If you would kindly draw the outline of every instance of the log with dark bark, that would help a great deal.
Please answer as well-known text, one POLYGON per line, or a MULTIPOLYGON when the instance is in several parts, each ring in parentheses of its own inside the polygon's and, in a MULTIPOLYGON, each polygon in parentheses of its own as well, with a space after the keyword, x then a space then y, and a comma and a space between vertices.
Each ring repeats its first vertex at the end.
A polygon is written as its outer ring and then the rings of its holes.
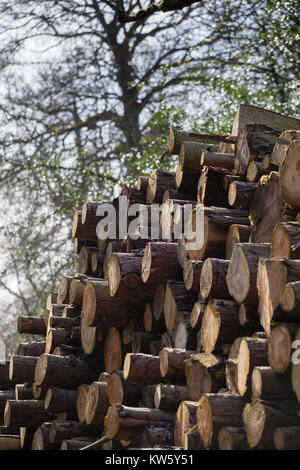
POLYGON ((4 418, 4 424, 9 427, 9 426, 16 427, 29 427, 33 428, 38 426, 44 422, 52 420, 54 416, 47 410, 44 409, 44 404, 42 400, 8 400, 5 405, 4 418))
POLYGON ((121 337, 118 329, 114 327, 110 327, 105 337, 104 344, 104 349, 103 354, 105 371, 108 373, 112 372, 114 370, 119 370, 122 368, 124 353, 131 349, 125 348, 122 344, 121 337))
POLYGON ((73 317, 75 318, 69 317, 56 317, 54 316, 49 318, 49 328, 57 328, 69 330, 80 325, 80 317, 73 317))
POLYGON ((299 174, 300 146, 300 138, 296 138, 290 145, 287 151, 285 158, 280 167, 279 173, 280 175, 280 191, 284 201, 290 206, 296 209, 300 210, 299 174))
POLYGON ((83 238, 74 238, 74 253, 77 254, 78 254, 83 246, 86 246, 92 248, 98 248, 98 241, 95 239, 91 240, 83 238))
POLYGON ((245 243, 249 242, 249 240, 251 233, 251 226, 242 225, 236 224, 232 224, 229 229, 227 234, 226 241, 226 259, 230 260, 235 246, 238 243, 245 243))
POLYGON ((110 295, 115 295, 117 291, 120 284, 121 283, 130 289, 138 287, 141 283, 141 271, 143 256, 144 254, 142 250, 141 252, 132 254, 130 253, 116 253, 112 254, 107 264, 106 270, 107 268, 108 283, 110 295))
POLYGON ((207 143, 206 145, 202 143, 194 141, 182 141, 179 152, 179 156, 178 163, 181 169, 184 170, 200 171, 203 165, 201 163, 201 156, 203 151, 207 150, 207 143))
POLYGON ((45 319, 40 317, 24 316, 20 315, 18 318, 18 322, 17 329, 19 334, 25 333, 28 334, 46 335, 46 326, 45 319))
POLYGON ((197 190, 197 202, 207 207, 213 206, 222 207, 228 207, 228 197, 226 188, 223 187, 224 178, 227 174, 226 170, 219 168, 207 167, 203 167, 198 181, 197 190))
POLYGON ((200 292, 203 299, 209 298, 215 298, 230 299, 231 297, 229 293, 226 280, 226 276, 230 261, 216 258, 207 258, 203 264, 200 280, 200 292))
POLYGON ((297 281, 300 277, 300 260, 292 260, 271 258, 269 259, 260 260, 258 265, 257 286, 260 299, 260 322, 267 336, 270 336, 271 321, 297 321, 297 316, 293 312, 283 311, 279 306, 281 297, 283 293, 286 283, 297 281))
POLYGON ((244 428, 246 432, 249 446, 253 449, 266 449, 271 450, 275 448, 274 444, 273 435, 274 432, 277 427, 286 426, 297 426, 299 423, 299 418, 298 414, 299 410, 299 406, 295 400, 285 401, 261 401, 256 399, 249 404, 243 414, 244 428))
POLYGON ((266 243, 237 243, 234 248, 226 276, 228 289, 229 293, 237 302, 241 303, 256 304, 258 301, 258 293, 256 284, 259 259, 268 258, 270 253, 270 244, 266 243))
MULTIPOLYGON (((154 356, 146 354, 138 353, 139 354, 128 353, 125 357, 123 369, 124 379, 134 382, 146 384, 157 384, 160 382, 164 382, 160 369, 160 360, 159 356, 154 356), (147 371, 147 374, 144 372, 147 371)), ((170 377, 165 376, 166 381, 170 377)))
POLYGON ((300 223, 296 222, 281 222, 275 226, 272 237, 271 254, 272 258, 273 257, 295 259, 300 259, 300 223))
POLYGON ((200 161, 202 166, 207 166, 227 169, 228 170, 233 170, 234 166, 234 159, 232 155, 233 154, 225 153, 217 153, 210 151, 211 152, 206 151, 202 151, 201 157, 200 161))
POLYGON ((240 304, 239 311, 239 322, 241 326, 244 330, 256 332, 260 330, 261 329, 261 325, 259 323, 259 314, 256 305, 249 305, 242 303, 244 304, 240 304))
POLYGON ((241 328, 239 324, 239 305, 235 302, 228 300, 221 300, 211 299, 209 302, 205 310, 202 321, 201 332, 201 345, 205 353, 210 353, 214 351, 222 351, 222 346, 225 344, 230 344, 241 334, 241 328))
POLYGON ((107 327, 114 326, 120 326, 124 325, 128 317, 128 309, 124 302, 119 298, 115 297, 111 297, 107 282, 102 280, 97 281, 88 281, 84 290, 83 305, 83 319, 87 326, 107 327))
POLYGON ((238 394, 242 396, 247 395, 247 396, 251 395, 251 377, 254 367, 259 366, 268 366, 268 340, 250 337, 244 337, 242 338, 237 338, 232 345, 227 363, 228 367, 226 370, 226 376, 227 386, 232 394, 238 394))
POLYGON ((96 276, 100 277, 103 273, 104 255, 98 251, 91 253, 91 268, 94 276, 96 276))
POLYGON ((54 414, 65 412, 73 416, 76 416, 76 412, 77 392, 76 390, 70 390, 54 387, 50 387, 47 392, 44 401, 44 407, 54 414))
POLYGON ((184 446, 184 439, 185 433, 195 425, 197 424, 197 413, 198 401, 193 401, 187 400, 181 402, 178 408, 176 415, 175 423, 174 436, 175 445, 182 447, 184 446))
POLYGON ((199 434, 198 429, 196 424, 195 426, 186 429, 184 433, 184 437, 183 442, 184 440, 184 444, 183 446, 185 450, 204 450, 203 443, 199 434))
POLYGON ((166 446, 166 445, 170 446, 174 445, 174 426, 171 424, 166 424, 160 427, 154 425, 150 425, 144 428, 141 438, 141 447, 156 448, 159 446, 166 446))
POLYGON ((171 129, 168 139, 168 151, 172 154, 179 155, 180 147, 183 142, 205 142, 210 144, 214 144, 222 142, 228 143, 229 142, 234 142, 234 139, 231 138, 231 136, 221 135, 214 135, 194 133, 190 133, 181 131, 175 129, 171 129))
MULTIPOLYGON (((97 240, 96 227, 101 218, 95 215, 92 215, 86 211, 84 223, 82 221, 82 211, 75 211, 74 213, 72 225, 72 238, 83 238, 91 240, 97 240)), ((85 203, 86 205, 90 203, 85 203)))
POLYGON ((105 432, 108 438, 129 441, 137 436, 135 434, 149 425, 155 425, 160 426, 167 423, 174 423, 175 413, 171 411, 162 410, 158 409, 142 408, 129 407, 122 405, 112 405, 108 410, 105 422, 105 432))
POLYGON ((9 451, 16 451, 21 450, 20 439, 20 437, 15 435, 0 435, 0 450, 9 451))
POLYGON ((290 313, 294 313, 296 318, 299 317, 300 305, 300 281, 294 281, 296 282, 287 283, 282 293, 280 302, 281 308, 285 311, 290 313))
POLYGON ((299 425, 295 426, 282 426, 275 428, 273 436, 274 440, 274 443, 276 450, 299 450, 300 442, 300 426, 299 425))
POLYGON ((95 380, 96 380, 99 375, 101 364, 92 361, 79 359, 74 356, 57 356, 45 353, 41 355, 36 364, 35 373, 35 382, 37 386, 41 386, 41 385, 50 387, 53 386, 70 389, 76 389, 81 383, 90 383, 95 380))
POLYGON ((228 191, 228 201, 229 205, 235 208, 248 210, 256 189, 256 183, 247 182, 241 181, 235 181, 230 183, 228 191))
MULTIPOLYGON (((235 181, 239 181, 241 180, 240 176, 236 175, 229 174, 225 174, 223 177, 223 189, 225 190, 226 194, 226 202, 228 205, 228 189, 231 182, 235 181)), ((214 205, 214 203, 210 204, 213 205, 214 205)), ((225 206, 226 208, 226 205, 225 206)))
POLYGON ((61 281, 58 287, 57 298, 57 303, 60 304, 68 304, 70 300, 69 297, 69 291, 71 283, 73 279, 72 277, 68 276, 64 276, 61 281))
POLYGON ((271 162, 278 167, 283 163, 285 159, 290 146, 293 140, 300 138, 300 132, 296 130, 285 130, 280 136, 280 142, 276 143, 273 149, 271 156, 271 162))
POLYGON ((172 189, 176 190, 175 175, 173 172, 169 172, 160 170, 154 170, 149 177, 146 194, 146 200, 147 204, 155 202, 161 204, 164 193, 167 189, 172 189))
POLYGON ((186 289, 191 291, 198 292, 199 292, 200 286, 200 279, 203 265, 203 261, 190 260, 188 259, 184 262, 183 277, 185 283, 186 289))
POLYGON ((120 370, 118 371, 115 370, 110 373, 107 384, 107 390, 108 400, 111 405, 118 405, 123 404, 127 406, 138 406, 138 404, 142 399, 143 385, 133 382, 124 379, 123 371, 120 370))
POLYGON ((68 420, 56 420, 51 423, 49 437, 49 441, 51 444, 56 443, 60 443, 66 439, 70 439, 74 437, 98 436, 101 431, 101 428, 92 426, 87 424, 76 421, 68 420))
POLYGON ((222 428, 227 426, 240 427, 242 424, 242 412, 247 400, 244 397, 231 395, 227 393, 220 393, 216 394, 212 393, 204 393, 200 399, 197 410, 197 424, 199 433, 205 449, 216 449, 218 445, 218 436, 219 432, 222 428))
POLYGON ((190 358, 186 361, 185 366, 186 379, 189 392, 189 396, 191 400, 199 400, 199 399, 203 393, 217 393, 220 389, 225 387, 225 358, 221 355, 214 355, 210 353, 198 353, 190 356, 190 358))
POLYGON ((196 293, 191 291, 186 291, 185 283, 181 281, 168 281, 166 286, 164 307, 164 311, 165 321, 166 327, 169 332, 175 327, 176 320, 178 316, 179 312, 191 312, 197 297, 196 293))
POLYGON ((251 241, 255 243, 260 243, 271 242, 274 227, 283 220, 285 208, 285 204, 280 193, 279 180, 279 174, 276 172, 272 172, 267 176, 262 176, 257 184, 257 187, 253 198, 250 205, 250 211, 249 215, 252 224, 251 241))
POLYGON ((19 356, 11 356, 10 360, 9 369, 9 378, 14 384, 27 382, 31 384, 34 378, 35 369, 38 359, 37 357, 31 356, 19 356))
POLYGON ((187 387, 182 385, 172 385, 158 384, 155 390, 154 398, 154 402, 155 408, 171 410, 176 411, 181 402, 185 401, 190 399, 189 395, 189 391, 187 387))
POLYGON ((190 259, 195 259, 200 260, 207 257, 213 257, 225 259, 226 251, 226 243, 227 233, 230 226, 235 223, 245 225, 250 225, 248 217, 248 212, 241 210, 216 207, 208 207, 197 206, 197 208, 193 209, 187 225, 186 236, 188 241, 187 252, 190 259))
POLYGON ((33 342, 23 343, 19 343, 16 354, 20 356, 33 356, 37 357, 41 355, 41 354, 45 352, 46 342, 44 341, 31 341, 33 342))
POLYGON ((162 377, 169 377, 174 376, 174 378, 185 378, 185 364, 186 360, 190 357, 193 351, 189 351, 185 349, 171 348, 165 348, 160 351, 159 355, 160 359, 160 369, 162 377))
POLYGON ((104 426, 104 419, 106 415, 109 405, 107 393, 107 383, 103 382, 95 381, 90 385, 88 393, 86 400, 86 406, 85 415, 86 423, 93 426, 104 426))
POLYGON ((83 246, 80 250, 79 254, 78 255, 78 273, 84 274, 87 275, 91 275, 93 274, 92 265, 92 254, 95 253, 99 253, 98 248, 93 248, 85 246, 83 246))
POLYGON ((15 396, 10 398, 15 398, 16 400, 20 400, 33 399, 33 389, 31 385, 27 385, 26 383, 22 384, 16 384, 14 390, 15 396))
POLYGON ((202 324, 202 320, 205 310, 207 303, 206 301, 202 300, 198 300, 194 305, 191 314, 190 318, 190 322, 191 328, 195 329, 196 331, 200 329, 202 324))
POLYGON ((177 248, 177 243, 159 242, 150 242, 146 246, 142 262, 141 272, 143 282, 149 284, 157 284, 162 283, 169 279, 176 279, 181 277, 182 271, 178 261, 177 248))
POLYGON ((233 427, 229 426, 227 427, 223 427, 220 431, 218 437, 218 446, 219 450, 245 450, 249 449, 246 433, 242 427, 233 427))
POLYGON ((278 129, 270 127, 264 124, 254 123, 247 123, 239 131, 235 147, 235 163, 234 167, 238 175, 245 175, 250 161, 259 159, 266 154, 271 154, 276 143, 276 142, 280 141, 279 137, 282 132, 278 129))
POLYGON ((266 169, 264 168, 262 163, 257 161, 251 161, 248 166, 246 176, 247 181, 252 183, 257 182, 258 182, 261 177, 269 174, 271 170, 270 169, 266 169))
POLYGON ((280 374, 274 371, 271 367, 265 366, 258 366, 253 369, 251 380, 252 398, 258 398, 268 400, 283 400, 293 396, 291 384, 289 377, 285 374, 280 374))

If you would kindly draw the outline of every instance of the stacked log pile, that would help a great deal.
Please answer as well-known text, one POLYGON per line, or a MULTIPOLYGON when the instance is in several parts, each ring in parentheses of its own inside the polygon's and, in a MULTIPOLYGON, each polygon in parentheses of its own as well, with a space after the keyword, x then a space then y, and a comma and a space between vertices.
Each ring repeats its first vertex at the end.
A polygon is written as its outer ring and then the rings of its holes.
MULTIPOLYGON (((115 237, 104 240, 97 237, 97 226, 104 216, 98 215, 104 202, 86 202, 74 215, 72 230, 75 252, 78 256, 78 273, 61 278, 56 291, 48 295, 44 318, 19 316, 18 333, 44 336, 44 340, 21 343, 9 362, 0 365, 0 404, 1 410, 0 449, 66 450, 93 449, 117 450, 139 448, 202 450, 207 449, 300 449, 300 356, 297 351, 300 339, 300 163, 300 121, 275 115, 273 128, 261 109, 262 120, 234 122, 235 134, 223 136, 188 133, 172 130, 169 137, 168 152, 178 156, 178 167, 173 173, 155 169, 148 177, 140 177, 135 188, 123 187, 120 196, 128 196, 127 234, 119 226, 115 237), (178 225, 183 230, 196 224, 199 210, 203 236, 199 246, 191 248, 187 232, 177 239, 178 225), (151 208, 164 202, 158 229, 142 239, 131 235, 144 233, 154 214, 151 208), (130 206, 139 204, 140 224, 132 230, 130 206), (188 204, 191 209, 188 221, 182 221, 183 210, 188 204)), ((116 198, 112 203, 118 218, 123 210, 122 199, 116 198)))

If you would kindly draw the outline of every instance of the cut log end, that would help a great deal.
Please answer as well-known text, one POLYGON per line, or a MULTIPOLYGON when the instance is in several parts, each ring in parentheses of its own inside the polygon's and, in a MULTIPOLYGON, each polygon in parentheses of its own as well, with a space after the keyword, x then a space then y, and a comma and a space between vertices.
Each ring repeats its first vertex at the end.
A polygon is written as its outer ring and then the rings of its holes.
POLYGON ((119 420, 118 411, 118 407, 115 405, 113 405, 108 408, 108 410, 105 421, 105 432, 107 436, 111 439, 113 439, 116 435, 118 431, 120 423, 119 420))
POLYGON ((108 381, 107 388, 107 393, 109 401, 111 405, 119 405, 123 403, 124 395, 124 391, 123 386, 122 379, 118 373, 114 371, 110 374, 108 381))

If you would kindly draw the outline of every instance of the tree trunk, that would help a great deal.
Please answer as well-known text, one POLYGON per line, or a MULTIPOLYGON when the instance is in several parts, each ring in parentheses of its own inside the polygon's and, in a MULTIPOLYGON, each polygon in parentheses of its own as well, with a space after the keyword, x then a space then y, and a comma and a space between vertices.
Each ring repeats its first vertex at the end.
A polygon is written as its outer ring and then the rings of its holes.
POLYGON ((194 426, 197 422, 197 412, 198 402, 194 401, 182 401, 179 406, 176 415, 175 424, 174 437, 175 445, 180 447, 184 447, 184 437, 186 432, 194 426))
POLYGON ((148 205, 154 202, 161 204, 164 193, 167 189, 172 189, 176 190, 175 175, 173 172, 169 172, 160 170, 155 170, 151 172, 149 177, 146 194, 146 201, 148 205))
POLYGON ((224 143, 232 142, 231 136, 221 135, 212 135, 206 134, 190 133, 176 130, 172 129, 170 132, 168 139, 168 152, 174 155, 179 155, 180 147, 183 141, 186 142, 199 142, 201 143, 206 142, 211 144, 215 144, 221 142, 226 142, 224 143))
POLYGON ((270 335, 271 321, 284 321, 288 320, 295 321, 296 318, 293 312, 283 312, 279 305, 286 283, 297 281, 300 277, 300 260, 274 259, 267 259, 263 260, 260 260, 258 265, 257 286, 260 299, 260 322, 263 327, 267 337, 270 335))
POLYGON ((251 183, 258 182, 261 177, 269 174, 271 170, 270 169, 266 169, 264 168, 262 163, 260 162, 255 161, 251 161, 248 166, 246 176, 247 181, 251 183))
POLYGON ((216 258, 207 258, 203 264, 200 281, 200 292, 203 299, 211 298, 215 298, 230 299, 231 297, 228 291, 226 280, 226 276, 230 261, 216 258))
POLYGON ((297 323, 296 325, 290 324, 278 324, 272 328, 269 340, 269 348, 268 355, 269 363, 272 368, 275 372, 283 374, 288 371, 291 366, 292 345, 296 337, 299 326, 297 323))
POLYGON ((240 335, 241 331, 239 323, 239 307, 237 303, 229 300, 217 300, 213 299, 209 301, 205 311, 202 322, 201 333, 201 342, 204 352, 209 353, 216 351, 222 351, 222 346, 225 344, 232 344, 235 339, 240 335))
POLYGON ((61 281, 58 287, 57 298, 57 303, 60 304, 67 304, 70 302, 69 295, 69 291, 73 277, 68 276, 64 276, 61 281))
POLYGON ((220 393, 216 394, 212 393, 204 393, 199 401, 197 412, 197 420, 198 430, 205 449, 216 449, 218 445, 218 436, 219 432, 223 427, 230 426, 236 426, 240 427, 242 424, 242 412, 247 400, 243 397, 235 396, 225 393, 220 393))
POLYGON ((247 212, 241 210, 212 207, 209 208, 205 207, 197 206, 197 208, 193 209, 187 225, 187 233, 186 237, 189 242, 187 248, 188 255, 190 259, 202 260, 203 258, 212 257, 225 259, 226 251, 226 243, 227 233, 230 226, 235 223, 245 225, 250 225, 247 212), (198 235, 196 239, 195 235, 195 230, 198 235), (196 247, 189 245, 197 245, 196 247))
POLYGON ((199 400, 202 394, 207 393, 217 393, 220 389, 225 387, 225 360, 223 356, 203 353, 197 353, 199 354, 194 354, 186 361, 185 366, 186 378, 190 399, 195 401, 199 400))
POLYGON ((189 260, 187 259, 184 265, 183 274, 183 278, 185 283, 186 289, 195 292, 199 292, 200 284, 200 280, 202 269, 204 262, 202 261, 197 261, 189 260))
POLYGON ((272 153, 275 143, 279 141, 279 137, 282 132, 278 129, 273 128, 264 124, 254 123, 248 123, 243 125, 238 134, 235 147, 235 163, 234 167, 238 175, 245 175, 250 161, 260 159, 263 155, 272 153))
POLYGON ((263 176, 259 181, 250 205, 250 212, 249 217, 252 224, 251 241, 255 243, 268 243, 272 241, 273 230, 276 225, 283 220, 285 208, 285 204, 280 193, 279 178, 279 174, 276 172, 272 172, 267 176, 263 176))
POLYGON ((155 408, 162 409, 177 411, 177 409, 181 402, 184 401, 189 400, 189 392, 187 386, 175 385, 168 385, 158 384, 155 391, 154 400, 155 408))
POLYGON ((243 416, 244 420, 244 426, 247 436, 249 446, 253 449, 274 449, 274 444, 273 435, 276 428, 280 426, 291 426, 299 424, 299 418, 298 414, 299 410, 299 406, 297 406, 296 402, 292 401, 286 403, 282 402, 268 401, 264 402, 256 399, 252 403, 248 405, 247 409, 243 416))
POLYGON ((98 331, 96 327, 90 327, 86 325, 85 320, 84 322, 82 318, 81 323, 81 345, 84 352, 84 353, 88 354, 92 354, 96 348, 98 343, 98 337, 99 329, 98 331))
POLYGON ((175 326, 171 333, 173 340, 175 348, 184 349, 192 351, 197 351, 197 331, 191 327, 191 321, 190 323, 191 315, 191 311, 180 311, 177 315, 175 321, 175 326))
POLYGON ((44 409, 44 404, 42 400, 8 400, 5 405, 4 418, 4 424, 9 427, 34 427, 38 426, 44 422, 53 419, 53 415, 49 411, 44 409))
POLYGON ((275 226, 273 231, 271 251, 271 256, 279 258, 300 259, 300 223, 296 222, 281 222, 275 226))
POLYGON ((207 303, 207 302, 203 300, 199 300, 194 304, 193 309, 190 318, 190 324, 192 329, 198 330, 200 329, 202 324, 202 320, 205 310, 207 303))
POLYGON ((78 359, 74 356, 67 356, 63 357, 44 353, 40 357, 37 362, 35 370, 35 382, 37 386, 56 386, 69 389, 76 389, 81 384, 90 383, 98 378, 101 365, 92 363, 92 361, 78 359))
POLYGON ((133 254, 129 253, 116 253, 112 254, 108 262, 107 267, 108 284, 111 297, 115 295, 121 282, 130 289, 135 288, 139 286, 141 282, 141 271, 143 256, 143 250, 139 254, 137 253, 133 254))
POLYGON ((238 394, 242 396, 247 395, 247 396, 251 395, 251 375, 255 366, 268 366, 268 340, 250 337, 244 337, 242 338, 237 338, 234 342, 231 348, 228 361, 230 362, 234 362, 234 367, 230 367, 230 363, 226 373, 227 386, 232 394, 238 394))
POLYGON ((270 251, 270 244, 264 243, 240 243, 236 244, 231 258, 226 277, 227 281, 228 290, 231 296, 239 303, 256 304, 258 301, 258 295, 256 283, 257 278, 258 262, 260 258, 268 258, 270 251))
POLYGON ((226 241, 226 259, 230 261, 235 245, 238 243, 245 243, 249 242, 249 240, 251 233, 251 226, 248 226, 236 224, 232 224, 229 229, 227 234, 226 241))
POLYGON ((107 383, 103 382, 99 382, 95 381, 90 385, 88 393, 86 400, 86 408, 85 412, 86 424, 94 426, 104 426, 104 419, 106 415, 109 405, 107 391, 107 383))
POLYGON ((252 393, 252 398, 256 399, 257 398, 268 400, 283 400, 293 396, 291 384, 289 379, 286 375, 275 372, 271 367, 263 366, 257 366, 253 369, 251 381, 252 393))
POLYGON ((74 238, 74 253, 77 254, 78 254, 83 246, 86 246, 92 248, 98 248, 98 241, 95 239, 91 240, 83 238, 74 238))
POLYGON ((41 354, 45 352, 46 342, 44 341, 31 341, 33 342, 23 343, 19 343, 16 354, 19 356, 33 356, 37 357, 41 355, 41 354))
POLYGON ((147 244, 142 262, 141 272, 143 282, 149 284, 157 284, 162 283, 169 279, 175 278, 176 279, 180 277, 182 273, 178 260, 177 249, 177 243, 157 242, 151 242, 147 244))
POLYGON ((159 355, 160 359, 160 369, 162 377, 169 377, 173 376, 176 378, 185 378, 185 364, 186 360, 190 357, 193 351, 188 351, 185 349, 169 348, 165 348, 161 350, 159 355))
POLYGON ((26 382, 31 384, 34 378, 35 369, 38 359, 37 357, 31 356, 11 356, 10 360, 9 369, 9 379, 14 383, 22 383, 26 382))
POLYGON ((20 315, 18 318, 18 324, 17 329, 19 334, 25 333, 28 334, 46 335, 46 326, 44 318, 37 317, 25 316, 20 315))
POLYGON ((142 399, 142 395, 143 385, 133 382, 124 379, 123 371, 118 371, 116 370, 111 372, 108 379, 107 388, 108 402, 109 400, 110 405, 120 405, 122 404, 128 406, 137 406, 142 399))
POLYGON ((224 179, 227 173, 224 169, 220 168, 207 167, 203 167, 198 181, 197 190, 197 200, 198 204, 204 205, 206 207, 214 206, 221 207, 228 207, 228 197, 226 189, 223 185, 224 179))
POLYGON ((106 335, 104 345, 104 351, 103 353, 105 369, 106 372, 110 373, 114 370, 120 370, 123 362, 122 345, 120 334, 117 328, 113 327, 110 327, 106 335))
POLYGON ((234 156, 228 153, 218 153, 203 151, 201 155, 201 164, 202 166, 206 166, 222 168, 230 170, 233 170, 234 166, 234 156))
POLYGON ((255 191, 257 186, 256 183, 253 183, 241 181, 234 181, 229 185, 228 194, 228 201, 229 205, 235 208, 248 210, 251 202, 254 196, 255 191))
POLYGON ((283 198, 286 203, 290 206, 296 209, 300 210, 300 202, 299 179, 299 171, 300 149, 300 138, 296 138, 290 145, 287 151, 286 156, 280 167, 279 173, 280 175, 280 191, 283 198))
MULTIPOLYGON (((140 353, 138 354, 129 353, 125 357, 123 369, 124 379, 134 382, 145 384, 156 384, 162 382, 169 379, 168 375, 163 379, 161 375, 160 366, 160 360, 159 356, 154 356, 140 353), (147 371, 147 374, 144 372, 147 371)), ((173 376, 169 377, 172 378, 173 376)))
POLYGON ((156 409, 127 407, 123 405, 112 405, 108 410, 105 422, 105 427, 106 435, 111 438, 128 441, 135 437, 138 430, 141 430, 150 424, 160 426, 164 423, 174 423, 175 412, 156 409))
POLYGON ((106 281, 98 280, 100 281, 88 281, 85 288, 83 300, 83 319, 87 326, 95 326, 105 328, 112 326, 121 326, 125 324, 128 317, 128 308, 122 300, 116 297, 111 297, 109 293, 108 285, 106 281))
POLYGON ((67 412, 69 414, 76 416, 76 411, 77 391, 73 390, 68 390, 56 387, 52 387, 48 389, 45 397, 44 402, 45 409, 48 409, 51 413, 55 414, 63 412, 67 412))
POLYGON ((86 418, 86 405, 87 397, 90 385, 85 384, 81 384, 77 389, 77 397, 76 402, 77 414, 78 420, 82 423, 84 423, 86 418))
POLYGON ((187 291, 184 282, 180 281, 168 281, 166 287, 165 296, 164 311, 165 321, 166 327, 169 332, 175 327, 176 320, 179 312, 191 312, 193 308, 194 304, 196 300, 196 293, 189 291, 187 291))
POLYGON ((53 421, 50 428, 49 441, 52 444, 56 443, 60 443, 65 440, 77 437, 94 436, 99 435, 99 428, 83 423, 77 421, 65 420, 57 420, 53 421))

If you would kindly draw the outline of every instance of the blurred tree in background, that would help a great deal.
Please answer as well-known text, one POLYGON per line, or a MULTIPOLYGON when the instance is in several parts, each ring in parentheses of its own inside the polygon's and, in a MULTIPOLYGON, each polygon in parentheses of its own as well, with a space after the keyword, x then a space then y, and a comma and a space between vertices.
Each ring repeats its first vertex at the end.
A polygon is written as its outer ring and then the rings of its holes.
MULTIPOLYGON (((0 233, 2 238, 0 289, 4 292, 1 304, 3 325, 9 325, 20 311, 29 314, 42 313, 46 292, 56 288, 60 275, 76 271, 70 237, 72 216, 75 209, 80 208, 84 200, 108 199, 113 197, 113 188, 125 182, 133 184, 138 174, 146 174, 159 164, 159 158, 165 148, 168 131, 171 126, 208 132, 230 132, 232 118, 239 103, 250 103, 295 116, 299 115, 299 54, 299 1, 238 0, 202 1, 176 11, 155 13, 144 20, 122 24, 118 18, 118 1, 110 0, 17 0, 0 2, 1 73, 0 140, 0 159, 1 165, 0 188, 3 214, 0 233)), ((123 0, 125 14, 133 14, 149 5, 149 1, 123 0)), ((167 159, 164 165, 172 165, 167 159)))

